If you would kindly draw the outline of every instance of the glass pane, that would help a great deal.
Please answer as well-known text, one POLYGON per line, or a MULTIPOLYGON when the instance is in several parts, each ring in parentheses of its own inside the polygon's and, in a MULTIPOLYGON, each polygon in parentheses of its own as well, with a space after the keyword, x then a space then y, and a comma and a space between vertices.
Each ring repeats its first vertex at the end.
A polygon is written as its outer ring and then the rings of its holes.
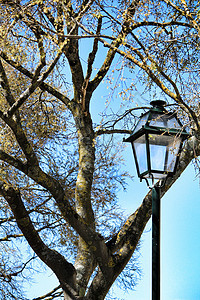
POLYGON ((168 146, 167 153, 167 159, 165 169, 166 167, 166 171, 171 172, 175 171, 174 170, 175 164, 176 164, 177 154, 178 154, 181 142, 181 140, 180 138, 176 138, 174 139, 172 144, 168 146))
POLYGON ((138 122, 134 130, 134 133, 141 129, 143 125, 144 126, 146 124, 148 116, 149 116, 149 113, 147 113, 143 115, 138 122))
POLYGON ((142 136, 133 142, 133 146, 135 150, 136 155, 139 169, 140 174, 148 170, 147 163, 146 146, 145 136, 142 136))
POLYGON ((182 129, 180 128, 182 128, 180 124, 179 124, 177 120, 174 116, 170 116, 172 117, 168 118, 168 128, 182 129))
POLYGON ((149 124, 150 126, 154 126, 168 128, 180 129, 181 127, 174 115, 168 114, 167 113, 162 115, 161 115, 157 113, 153 113, 151 116, 151 120, 149 124))
POLYGON ((153 144, 152 146, 150 143, 150 153, 151 169, 153 170, 164 171, 165 160, 166 146, 156 145, 153 144))
POLYGON ((154 170, 165 172, 173 172, 175 166, 176 160, 180 145, 181 141, 181 139, 174 136, 173 135, 169 136, 163 135, 149 134, 150 153, 151 169, 154 170))

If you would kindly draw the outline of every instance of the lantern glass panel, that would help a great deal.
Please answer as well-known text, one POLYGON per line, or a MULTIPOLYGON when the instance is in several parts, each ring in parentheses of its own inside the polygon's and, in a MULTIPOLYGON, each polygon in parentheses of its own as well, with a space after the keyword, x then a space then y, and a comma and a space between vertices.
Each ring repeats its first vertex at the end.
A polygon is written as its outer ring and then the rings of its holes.
POLYGON ((161 115, 157 113, 153 113, 151 116, 151 121, 149 122, 149 126, 153 126, 167 128, 173 129, 171 128, 177 129, 181 129, 181 126, 177 120, 175 116, 167 113, 161 115))
POLYGON ((134 132, 136 132, 142 128, 147 122, 147 121, 149 114, 147 113, 142 116, 141 117, 136 126, 134 130, 134 132))
POLYGON ((173 172, 176 163, 177 155, 178 154, 181 142, 181 138, 177 137, 173 135, 163 135, 149 134, 150 159, 151 165, 151 170, 156 170, 162 172, 173 172))
POLYGON ((144 135, 140 137, 131 143, 135 151, 137 163, 138 163, 139 173, 141 174, 146 171, 148 170, 147 162, 147 158, 146 143, 145 135, 144 135))
POLYGON ((174 169, 176 164, 177 158, 181 144, 181 138, 175 138, 175 140, 173 136, 173 139, 172 143, 168 145, 167 150, 167 151, 166 155, 168 156, 166 160, 166 164, 165 167, 167 172, 174 172, 174 169))

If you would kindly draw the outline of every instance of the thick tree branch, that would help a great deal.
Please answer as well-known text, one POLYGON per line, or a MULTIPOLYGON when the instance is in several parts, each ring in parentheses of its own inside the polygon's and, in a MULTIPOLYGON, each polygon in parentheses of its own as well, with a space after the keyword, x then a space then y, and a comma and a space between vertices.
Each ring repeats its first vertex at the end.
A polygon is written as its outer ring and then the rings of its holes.
POLYGON ((12 106, 15 102, 14 98, 11 91, 9 82, 8 81, 8 77, 7 79, 6 73, 3 66, 1 59, 0 60, 0 84, 3 89, 5 92, 5 97, 10 106, 12 106))
MULTIPOLYGON (((38 165, 38 160, 33 148, 27 138, 22 128, 20 123, 15 121, 12 117, 7 117, 6 114, 0 111, 0 117, 11 129, 15 136, 17 141, 23 152, 29 164, 38 165)), ((1 155, 5 155, 2 150, 1 155)), ((16 162, 17 164, 17 159, 16 162)))
MULTIPOLYGON (((3 65, 1 59, 0 60, 0 84, 2 88, 4 91, 4 95, 6 100, 10 107, 13 105, 14 105, 15 101, 14 97, 12 93, 8 79, 3 65)), ((20 116, 18 112, 16 112, 16 118, 18 122, 19 124, 20 122, 20 116)))
POLYGON ((0 151, 0 160, 4 161, 5 162, 23 172, 25 172, 25 167, 24 163, 20 160, 16 158, 15 158, 12 156, 1 150, 0 151))
MULTIPOLYGON (((69 42, 67 46, 64 50, 64 53, 69 63, 70 68, 71 70, 73 86, 74 86, 74 99, 76 102, 80 102, 82 87, 84 80, 83 71, 79 55, 79 48, 78 41, 74 39, 69 39, 69 42)), ((67 21, 67 29, 70 34, 75 35, 73 34, 78 35, 78 27, 75 21, 73 20, 78 19, 79 19, 79 15, 75 15, 70 1, 64 8, 65 17, 67 21)))
MULTIPOLYGON (((96 37, 94 40, 92 52, 89 54, 88 59, 88 63, 86 76, 83 83, 82 90, 82 107, 83 111, 89 111, 89 102, 92 96, 86 97, 87 90, 89 93, 90 91, 88 91, 88 87, 89 80, 91 76, 92 72, 92 68, 96 55, 98 48, 98 40, 96 37), (87 99, 88 101, 85 100, 87 99)), ((96 32, 97 37, 100 33, 102 24, 102 17, 99 17, 98 20, 98 24, 96 32)))

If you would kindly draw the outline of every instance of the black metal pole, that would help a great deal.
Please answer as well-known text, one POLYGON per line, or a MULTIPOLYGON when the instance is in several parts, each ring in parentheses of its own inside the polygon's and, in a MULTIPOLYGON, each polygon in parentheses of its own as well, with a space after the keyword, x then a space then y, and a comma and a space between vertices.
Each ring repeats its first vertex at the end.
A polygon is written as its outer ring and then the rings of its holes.
POLYGON ((152 192, 152 300, 160 300, 160 187, 156 186, 157 187, 153 187, 152 192))

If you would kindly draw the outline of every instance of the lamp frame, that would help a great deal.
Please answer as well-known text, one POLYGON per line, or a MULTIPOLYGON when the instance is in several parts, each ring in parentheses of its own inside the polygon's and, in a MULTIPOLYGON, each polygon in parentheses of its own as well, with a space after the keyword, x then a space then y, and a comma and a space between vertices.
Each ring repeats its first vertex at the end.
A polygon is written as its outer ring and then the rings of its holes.
POLYGON ((143 179, 147 180, 147 178, 152 178, 154 181, 153 173, 161 175, 161 179, 166 177, 172 177, 176 172, 180 154, 181 150, 182 150, 183 142, 189 135, 183 127, 175 112, 169 112, 163 107, 167 102, 160 100, 150 102, 153 107, 148 111, 140 116, 139 120, 136 125, 134 129, 137 127, 142 118, 146 115, 146 120, 144 125, 142 125, 140 129, 133 133, 126 139, 124 139, 124 142, 131 142, 132 147, 138 176, 141 182, 143 179), (151 166, 150 148, 149 137, 150 134, 155 134, 158 136, 174 136, 174 140, 177 137, 181 139, 180 145, 178 150, 176 154, 176 160, 173 171, 157 170, 152 169, 151 166), (140 170, 137 155, 134 147, 133 142, 144 135, 145 140, 146 148, 147 170, 144 172, 140 172, 140 170), (174 128, 154 126, 149 124, 152 119, 153 114, 156 114, 161 117, 166 114, 169 118, 171 117, 175 118, 180 128, 174 128), (149 174, 149 177, 146 176, 149 174))

